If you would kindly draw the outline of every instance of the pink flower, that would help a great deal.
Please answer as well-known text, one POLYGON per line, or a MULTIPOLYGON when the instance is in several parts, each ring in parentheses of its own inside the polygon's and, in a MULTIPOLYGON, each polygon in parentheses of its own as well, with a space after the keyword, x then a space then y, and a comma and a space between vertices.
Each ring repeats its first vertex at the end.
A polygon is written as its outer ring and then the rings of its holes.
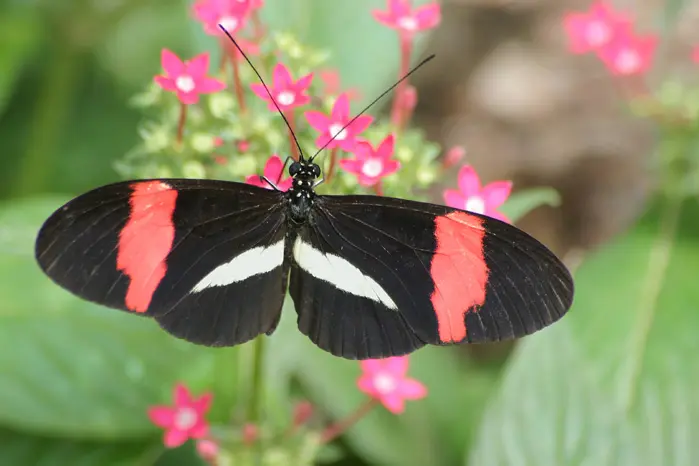
MULTIPOLYGON (((323 94, 327 96, 333 96, 340 93, 341 85, 339 72, 335 69, 325 69, 320 72, 319 76, 324 85, 323 94)), ((349 88, 346 92, 348 96, 349 100, 355 100, 359 98, 359 94, 358 90, 354 88, 349 88)))
POLYGON ((151 421, 157 426, 165 429, 164 440, 164 445, 169 448, 174 448, 183 444, 190 438, 197 439, 204 438, 208 433, 209 427, 204 416, 211 406, 212 394, 206 393, 197 399, 192 397, 188 389, 183 384, 177 384, 174 389, 174 406, 156 406, 149 408, 148 415, 151 421))
POLYGON ((353 150, 354 159, 346 159, 340 160, 341 167, 348 172, 355 174, 358 178, 359 183, 363 186, 372 186, 376 184, 384 177, 396 172, 400 167, 400 161, 390 159, 394 150, 394 136, 390 133, 379 145, 375 150, 368 141, 362 140, 357 141, 353 150))
MULTIPOLYGON (((290 176, 285 179, 282 179, 283 173, 283 163, 279 155, 273 154, 266 163, 263 172, 264 176, 273 183, 275 183, 279 190, 286 191, 291 187, 293 180, 290 176), (276 180, 280 180, 278 184, 276 180)), ((261 179, 259 175, 250 175, 245 179, 245 183, 256 186, 268 189, 272 189, 272 187, 265 181, 261 179)))
POLYGON ((346 93, 342 93, 336 100, 331 111, 331 115, 327 117, 324 113, 317 111, 308 111, 303 114, 313 128, 321 133, 316 140, 316 145, 320 148, 324 146, 336 135, 335 139, 326 147, 330 148, 339 147, 348 152, 353 150, 356 141, 356 137, 368 127, 373 122, 373 117, 367 115, 359 116, 348 128, 342 129, 351 119, 349 101, 349 97, 346 93))
POLYGON ((199 100, 199 94, 218 92, 226 87, 224 82, 206 76, 209 65, 209 53, 203 53, 183 63, 181 59, 168 49, 163 49, 161 53, 161 63, 166 75, 159 75, 154 78, 155 82, 166 91, 175 92, 179 100, 184 104, 196 104, 199 100))
POLYGON ((200 457, 207 461, 211 462, 217 458, 219 451, 219 445, 215 441, 208 439, 202 439, 197 441, 196 446, 196 450, 200 457))
POLYGON ((457 145, 449 149, 444 156, 443 161, 443 168, 450 168, 454 166, 458 163, 465 157, 466 153, 466 149, 462 146, 457 145))
POLYGON ((604 1, 599 1, 592 4, 588 12, 581 13, 573 12, 565 15, 563 23, 569 39, 569 46, 572 53, 580 54, 599 49, 610 43, 618 33, 630 32, 631 20, 626 14, 616 11, 604 1))
MULTIPOLYGON (((278 63, 273 70, 272 85, 270 88, 270 92, 281 110, 284 111, 309 103, 310 97, 305 94, 310 85, 314 75, 311 73, 301 78, 297 81, 293 81, 289 71, 282 63, 278 63)), ((255 83, 250 85, 253 92, 262 99, 268 102, 268 108, 273 111, 277 111, 263 85, 255 83)))
POLYGON ((448 206, 492 217, 506 222, 510 222, 505 216, 496 210, 499 207, 504 203, 509 196, 512 186, 511 181, 496 181, 488 184, 481 188, 481 183, 478 175, 471 166, 465 165, 459 170, 458 179, 459 190, 444 190, 444 196, 445 202, 448 206))
POLYGON ((439 23, 441 19, 441 11, 440 6, 437 2, 424 5, 413 10, 408 0, 387 0, 387 11, 375 10, 372 12, 375 19, 380 23, 390 28, 395 29, 405 35, 410 36, 417 32, 427 30, 436 27, 439 23))
POLYGON ((194 4, 193 9, 195 18, 203 24, 205 32, 210 35, 219 36, 222 32, 218 25, 223 26, 229 34, 235 37, 237 32, 244 27, 249 13, 252 7, 251 0, 200 0, 194 4))
POLYGON ((366 360, 359 362, 363 373, 358 380, 358 387, 361 391, 378 400, 392 413, 399 414, 404 411, 405 400, 415 400, 423 398, 428 394, 425 386, 417 380, 406 377, 409 363, 408 355, 378 360, 366 360))
POLYGON ((598 51, 598 55, 613 75, 624 76, 644 74, 651 68, 658 39, 654 36, 636 36, 629 33, 619 35, 610 43, 598 51))

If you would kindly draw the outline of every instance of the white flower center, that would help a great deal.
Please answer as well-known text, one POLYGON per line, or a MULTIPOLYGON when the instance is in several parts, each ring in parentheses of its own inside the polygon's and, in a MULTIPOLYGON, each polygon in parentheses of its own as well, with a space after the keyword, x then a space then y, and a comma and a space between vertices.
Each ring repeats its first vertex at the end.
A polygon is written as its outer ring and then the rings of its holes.
POLYGON ((384 374, 380 374, 375 377, 374 381, 374 385, 377 391, 381 394, 387 394, 393 392, 397 386, 395 378, 389 375, 384 374))
POLYGON ((408 16, 409 17, 401 17, 398 21, 399 28, 409 31, 413 31, 417 29, 418 25, 418 23, 416 19, 408 16))
POLYGON ((477 196, 472 196, 467 199, 465 205, 465 210, 476 213, 481 214, 485 214, 485 202, 481 197, 477 196))
POLYGON ((639 54, 634 50, 627 49, 621 51, 616 58, 615 63, 618 71, 625 74, 629 74, 637 71, 641 64, 641 60, 639 54))
POLYGON ((347 135, 347 130, 342 128, 344 125, 337 123, 333 123, 335 124, 330 125, 329 130, 330 135, 335 138, 335 139, 340 141, 346 139, 347 135))
POLYGON ((180 430, 187 430, 192 428, 196 423, 198 417, 196 411, 189 407, 179 408, 176 413, 174 423, 176 428, 180 430))
POLYGON ((608 42, 611 34, 611 32, 608 25, 601 21, 594 21, 589 23, 586 30, 586 37, 589 44, 593 46, 599 46, 603 45, 608 42))
POLYGON ((282 105, 288 106, 294 103, 295 99, 294 93, 289 91, 281 91, 277 96, 277 102, 282 105))
POLYGON ((370 159, 363 164, 362 171, 363 174, 369 177, 376 177, 380 175, 383 170, 383 164, 382 160, 374 158, 375 159, 370 159))
POLYGON ((235 32, 238 26, 239 26, 239 22, 237 18, 230 16, 224 16, 219 19, 218 23, 222 26, 229 32, 235 32))
POLYGON ((177 88, 181 91, 186 93, 192 91, 195 87, 195 83, 192 77, 188 75, 180 75, 176 80, 175 84, 177 88))

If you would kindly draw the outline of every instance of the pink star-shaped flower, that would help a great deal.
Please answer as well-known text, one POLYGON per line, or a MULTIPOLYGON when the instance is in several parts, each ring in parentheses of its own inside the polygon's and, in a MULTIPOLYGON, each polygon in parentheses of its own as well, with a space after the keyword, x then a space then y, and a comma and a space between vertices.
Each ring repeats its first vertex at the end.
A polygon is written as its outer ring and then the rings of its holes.
MULTIPOLYGON (((285 179, 282 179, 284 166, 283 162, 279 156, 274 153, 267 161, 263 170, 264 176, 273 183, 276 183, 277 188, 282 191, 286 191, 291 187, 293 180, 290 176, 285 179), (280 180, 278 184, 276 180, 280 180)), ((245 183, 256 186, 268 189, 272 189, 272 187, 265 181, 261 179, 259 175, 250 175, 245 178, 245 183)))
POLYGON ((341 167, 348 172, 356 175, 361 186, 372 186, 376 184, 384 177, 396 172, 400 167, 400 162, 390 158, 393 155, 395 139, 392 133, 382 141, 376 149, 366 140, 357 140, 353 150, 354 159, 344 159, 339 162, 341 167))
POLYGON ((209 392, 198 398, 193 398, 188 389, 183 384, 177 384, 174 389, 174 406, 156 406, 149 408, 148 415, 151 421, 157 426, 165 429, 164 440, 164 445, 169 448, 175 448, 185 443, 189 438, 196 439, 204 438, 208 434, 209 426, 205 418, 205 414, 210 408, 212 396, 209 392))
POLYGON ((617 35, 613 41, 598 51, 598 55, 613 75, 624 76, 643 74, 647 72, 652 66, 653 59, 658 40, 656 36, 636 36, 629 33, 617 35))
MULTIPOLYGON (((310 98, 306 93, 313 79, 313 73, 304 76, 297 81, 293 80, 289 71, 282 63, 278 63, 273 70, 272 84, 270 91, 280 109, 284 111, 308 104, 310 102, 310 98)), ((268 108, 273 111, 277 110, 262 84, 255 83, 250 85, 253 92, 262 99, 268 102, 268 108)))
POLYGON ((408 36, 414 35, 414 33, 430 29, 436 27, 439 23, 441 19, 441 9, 438 3, 431 3, 412 9, 410 2, 407 0, 387 0, 387 11, 375 10, 372 12, 375 19, 380 23, 390 28, 395 29, 408 36))
POLYGON ((161 64, 166 74, 153 77, 155 82, 166 91, 175 92, 179 100, 184 104, 194 104, 198 102, 200 94, 217 92, 223 90, 226 86, 224 82, 206 76, 209 65, 209 53, 204 53, 184 62, 175 54, 166 48, 161 51, 161 64))
POLYGON ((332 148, 339 147, 345 151, 353 151, 357 136, 362 132, 372 123, 373 117, 366 115, 360 116, 347 128, 342 129, 351 119, 349 101, 349 97, 346 93, 342 93, 336 100, 331 111, 330 117, 319 111, 308 111, 304 113, 305 118, 314 129, 321 133, 316 140, 316 145, 321 148, 330 141, 333 136, 335 136, 334 140, 328 144, 327 148, 332 148))
POLYGON ((615 11, 606 1, 599 1, 592 4, 588 12, 572 12, 564 15, 563 24, 569 39, 569 45, 571 53, 580 54, 599 49, 610 43, 614 38, 618 34, 630 31, 631 25, 631 20, 625 13, 615 11))
POLYGON ((360 362, 360 366, 363 372, 357 382, 359 390, 378 400, 392 413, 399 414, 403 412, 405 407, 405 400, 415 400, 423 398, 428 394, 425 386, 417 380, 406 377, 409 364, 409 356, 402 356, 378 360, 365 360, 360 362))
POLYGON ((200 0, 193 5, 193 9, 194 17, 203 24, 205 32, 210 35, 219 36, 222 32, 218 25, 223 26, 229 34, 235 37, 236 33, 244 27, 248 16, 252 8, 251 0, 200 0))
POLYGON ((496 181, 488 184, 481 188, 481 184, 479 176, 471 166, 465 165, 459 170, 458 179, 459 190, 444 190, 444 201, 448 206, 492 217, 509 223, 508 219, 496 209, 502 205, 510 195, 512 184, 510 181, 496 181))

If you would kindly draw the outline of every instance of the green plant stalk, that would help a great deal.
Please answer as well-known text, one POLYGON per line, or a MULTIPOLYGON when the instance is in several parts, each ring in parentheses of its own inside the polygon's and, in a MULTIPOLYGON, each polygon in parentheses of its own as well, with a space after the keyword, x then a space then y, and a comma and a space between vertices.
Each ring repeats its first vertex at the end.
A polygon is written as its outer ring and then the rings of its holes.
POLYGON ((44 190, 50 175, 53 171, 53 159, 57 153, 57 147, 60 141, 61 131, 76 90, 79 88, 78 78, 81 62, 79 52, 73 44, 66 40, 54 40, 58 48, 50 53, 49 64, 37 99, 25 154, 20 163, 17 179, 14 189, 14 196, 21 196, 44 190))
POLYGON ((252 368, 252 379, 250 387, 247 415, 247 421, 254 424, 258 425, 261 420, 265 395, 264 376, 264 372, 265 352, 266 348, 265 335, 260 335, 253 341, 252 368))

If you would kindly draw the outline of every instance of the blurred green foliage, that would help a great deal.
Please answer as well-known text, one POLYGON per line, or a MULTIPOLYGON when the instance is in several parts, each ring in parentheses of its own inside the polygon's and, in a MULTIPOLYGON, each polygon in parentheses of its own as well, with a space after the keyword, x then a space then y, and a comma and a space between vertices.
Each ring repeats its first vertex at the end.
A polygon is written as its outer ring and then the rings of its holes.
MULTIPOLYGON (((212 422, 245 421, 239 401, 249 395, 249 345, 223 350, 196 347, 167 336, 150 320, 106 310, 72 297, 46 279, 33 261, 33 239, 42 221, 71 195, 116 179, 115 162, 137 144, 142 114, 126 104, 160 69, 159 52, 165 46, 185 56, 216 47, 187 16, 187 3, 168 0, 75 0, 62 2, 7 0, 0 5, 0 195, 4 200, 0 212, 0 465, 197 465, 191 444, 163 455, 159 432, 144 415, 148 406, 169 401, 172 383, 182 380, 196 392, 210 390, 215 394, 212 422)), ((699 465, 699 367, 696 362, 699 295, 695 283, 699 263, 699 210, 695 196, 685 202, 661 200, 631 232, 595 254, 577 273, 578 297, 569 317, 520 345, 512 359, 480 362, 457 348, 427 348, 412 356, 411 374, 426 384, 431 394, 399 417, 376 409, 338 443, 347 464, 412 465, 570 465, 699 465)), ((378 93, 394 75, 398 62, 396 35, 375 25, 368 11, 384 5, 383 0, 268 0, 264 18, 273 30, 289 30, 310 46, 332 51, 329 62, 340 70, 344 86, 360 88, 365 99, 378 93)), ((288 308, 267 352, 266 422, 270 429, 282 429, 289 423, 292 401, 309 397, 327 420, 345 416, 364 399, 355 387, 359 366, 321 352, 296 330, 293 310, 288 308)), ((665 129, 658 160, 696 167, 697 125, 679 130, 665 129)), ((541 203, 558 204, 556 193, 543 188, 514 198, 503 209, 513 220, 541 203)), ((695 192, 696 179, 680 183, 685 194, 695 192)))

